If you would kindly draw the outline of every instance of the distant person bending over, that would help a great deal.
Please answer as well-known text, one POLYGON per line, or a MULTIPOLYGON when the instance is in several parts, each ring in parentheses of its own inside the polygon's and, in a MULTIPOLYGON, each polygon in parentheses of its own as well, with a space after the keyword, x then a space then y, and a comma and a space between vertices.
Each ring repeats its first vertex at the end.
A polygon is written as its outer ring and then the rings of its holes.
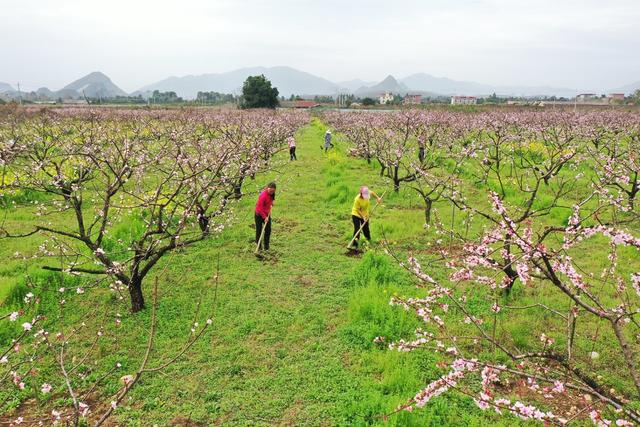
POLYGON ((418 156, 420 163, 424 163, 425 155, 425 142, 423 139, 419 139, 418 141, 419 149, 418 156))
POLYGON ((275 182, 271 182, 260 194, 255 208, 256 244, 259 243, 263 227, 265 227, 262 243, 264 250, 269 250, 270 237, 271 231, 271 220, 270 213, 275 199, 276 187, 275 182))
POLYGON ((327 152, 329 148, 333 148, 334 146, 331 141, 332 137, 331 132, 330 130, 327 130, 324 137, 324 147, 325 153, 327 152))
POLYGON ((377 203, 381 203, 381 198, 375 193, 369 190, 367 186, 362 186, 359 193, 356 197, 352 209, 352 218, 354 229, 353 235, 355 238, 353 245, 357 248, 360 236, 361 227, 365 237, 370 243, 371 237, 370 235, 369 220, 370 196, 372 195, 377 198, 377 203))
POLYGON ((290 159, 291 161, 296 160, 297 160, 296 151, 296 142, 294 137, 290 136, 287 140, 289 148, 290 159))

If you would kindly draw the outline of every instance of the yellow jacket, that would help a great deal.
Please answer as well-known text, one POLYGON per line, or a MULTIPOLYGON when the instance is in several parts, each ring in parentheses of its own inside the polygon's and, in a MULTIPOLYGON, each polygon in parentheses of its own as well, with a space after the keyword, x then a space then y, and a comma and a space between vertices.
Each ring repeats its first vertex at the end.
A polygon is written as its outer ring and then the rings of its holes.
POLYGON ((359 195, 355 197, 354 202, 352 209, 352 215, 356 216, 362 219, 367 220, 369 217, 370 199, 364 199, 359 195))

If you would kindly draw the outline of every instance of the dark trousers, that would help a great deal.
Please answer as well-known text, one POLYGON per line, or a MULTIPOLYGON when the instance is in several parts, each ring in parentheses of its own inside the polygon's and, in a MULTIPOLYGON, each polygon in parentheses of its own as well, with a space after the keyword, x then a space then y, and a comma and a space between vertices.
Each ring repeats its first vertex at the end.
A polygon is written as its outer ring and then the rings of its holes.
MULTIPOLYGON (((264 236, 262 242, 262 246, 265 250, 269 249, 270 236, 271 232, 271 219, 269 216, 269 220, 266 224, 264 236)), ((256 244, 258 243, 260 238, 265 220, 259 215, 255 213, 256 236, 255 241, 256 239, 256 244)))
POLYGON ((295 147, 290 147, 289 150, 290 156, 290 160, 297 160, 296 153, 296 147, 294 146, 295 147))
POLYGON ((353 236, 356 236, 354 243, 355 246, 357 246, 359 238, 360 238, 359 231, 361 227, 365 237, 369 241, 371 240, 370 233, 369 225, 369 221, 365 221, 361 218, 352 214, 352 219, 354 227, 354 231, 353 236), (362 226, 364 222, 364 226, 362 226))
POLYGON ((420 162, 423 163, 425 158, 425 148, 421 147, 419 149, 418 157, 420 162))

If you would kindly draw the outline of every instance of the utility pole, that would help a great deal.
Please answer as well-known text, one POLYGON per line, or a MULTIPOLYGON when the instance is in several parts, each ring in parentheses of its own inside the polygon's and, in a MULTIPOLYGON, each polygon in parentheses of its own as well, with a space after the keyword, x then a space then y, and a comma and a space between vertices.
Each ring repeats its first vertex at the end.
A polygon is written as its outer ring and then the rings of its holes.
POLYGON ((18 81, 17 84, 19 99, 19 104, 22 105, 22 100, 20 87, 20 83, 18 81))

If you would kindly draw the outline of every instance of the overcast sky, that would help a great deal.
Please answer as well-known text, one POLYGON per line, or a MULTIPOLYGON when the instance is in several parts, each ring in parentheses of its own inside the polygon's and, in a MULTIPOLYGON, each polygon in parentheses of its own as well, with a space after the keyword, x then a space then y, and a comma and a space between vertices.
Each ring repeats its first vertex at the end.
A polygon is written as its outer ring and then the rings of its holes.
POLYGON ((125 91, 131 91, 169 76, 221 72, 249 66, 287 65, 335 81, 357 78, 376 81, 390 74, 400 78, 419 72, 456 79, 503 85, 546 85, 600 91, 640 80, 640 0, 348 0, 115 0, 106 1, 84 0, 0 0, 0 82, 19 83, 27 90, 45 86, 55 90, 92 71, 102 71, 125 91))

